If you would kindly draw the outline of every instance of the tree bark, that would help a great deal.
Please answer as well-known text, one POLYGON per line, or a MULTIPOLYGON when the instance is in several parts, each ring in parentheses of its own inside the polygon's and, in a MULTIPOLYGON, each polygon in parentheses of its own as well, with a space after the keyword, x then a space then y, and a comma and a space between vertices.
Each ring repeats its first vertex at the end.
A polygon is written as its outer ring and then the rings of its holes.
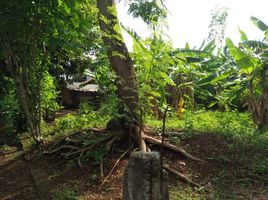
POLYGON ((100 28, 103 34, 103 38, 104 44, 107 49, 107 54, 112 67, 116 74, 118 78, 116 85, 117 85, 117 93, 119 98, 127 107, 129 112, 132 116, 138 120, 136 112, 138 112, 138 102, 139 104, 137 85, 136 77, 132 60, 130 56, 120 30, 120 26, 117 17, 116 9, 115 5, 114 0, 97 0, 97 6, 99 10, 99 22, 100 28))
POLYGON ((99 10, 99 25, 103 35, 102 36, 105 47, 106 46, 108 58, 112 67, 116 74, 118 79, 116 83, 117 87, 117 94, 120 99, 127 109, 127 111, 123 108, 124 115, 132 119, 132 124, 130 124, 129 131, 133 130, 141 151, 146 151, 146 146, 145 142, 143 138, 143 130, 140 129, 140 124, 141 122, 138 116, 139 109, 139 101, 137 83, 133 62, 130 56, 123 38, 120 28, 119 22, 117 16, 116 8, 114 0, 97 0, 97 6, 99 10))
MULTIPOLYGON (((20 66, 18 58, 10 49, 4 52, 6 58, 5 59, 7 69, 10 73, 14 81, 18 96, 19 99, 27 121, 27 126, 28 130, 36 142, 40 143, 41 142, 40 131, 40 124, 41 120, 37 120, 35 123, 35 117, 36 117, 31 109, 32 108, 34 108, 33 104, 31 108, 29 98, 29 93, 27 89, 27 85, 25 84, 25 80, 23 80, 23 75, 27 72, 20 66)), ((1 41, 2 43, 0 44, 3 50, 4 50, 7 45, 3 42, 1 41)), ((38 92, 40 96, 40 91, 38 91, 38 92)), ((37 104, 37 106, 41 106, 39 105, 37 104)))
POLYGON ((7 63, 7 67, 15 83, 17 92, 18 92, 18 96, 20 99, 21 104, 23 109, 24 110, 27 122, 27 125, 34 139, 36 139, 38 135, 35 131, 34 125, 32 119, 29 107, 27 102, 28 102, 24 86, 23 85, 22 80, 20 76, 17 72, 16 68, 18 68, 18 65, 16 61, 14 60, 17 58, 13 58, 12 60, 11 56, 8 56, 7 63), (15 66, 15 67, 13 66, 14 64, 15 66))

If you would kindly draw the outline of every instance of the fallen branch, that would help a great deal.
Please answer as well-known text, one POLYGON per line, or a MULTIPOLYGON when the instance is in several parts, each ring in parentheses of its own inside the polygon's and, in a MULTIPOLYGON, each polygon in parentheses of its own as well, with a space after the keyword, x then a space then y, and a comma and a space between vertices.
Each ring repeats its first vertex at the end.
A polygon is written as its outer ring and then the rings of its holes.
MULTIPOLYGON (((164 169, 173 174, 177 176, 182 180, 187 183, 188 183, 193 186, 196 187, 201 188, 199 187, 204 187, 199 184, 191 180, 187 177, 181 173, 173 169, 172 169, 166 165, 162 167, 164 168, 164 169)), ((209 192, 209 190, 205 189, 206 192, 209 192)))
POLYGON ((72 152, 68 154, 65 155, 69 156, 79 153, 83 152, 88 151, 94 148, 102 143, 107 141, 108 140, 109 140, 114 137, 114 134, 110 135, 109 136, 104 138, 93 144, 84 148, 77 150, 79 151, 72 152))
POLYGON ((81 143, 81 141, 69 138, 68 136, 66 139, 65 137, 65 141, 69 143, 72 143, 77 144, 81 143))
MULTIPOLYGON (((202 162, 204 162, 203 160, 193 156, 192 155, 188 153, 184 150, 174 145, 164 142, 163 145, 166 148, 174 151, 179 153, 185 157, 191 160, 202 162)), ((161 140, 156 139, 147 135, 143 135, 143 137, 146 142, 160 146, 162 145, 162 144, 161 140)))
POLYGON ((179 137, 181 138, 185 136, 185 132, 166 132, 165 134, 168 136, 172 136, 179 137))
POLYGON ((81 151, 79 156, 78 159, 78 165, 80 168, 81 170, 82 168, 82 157, 84 153, 84 151, 81 151))
POLYGON ((82 133, 83 132, 87 132, 91 131, 100 133, 105 132, 106 129, 95 128, 93 127, 94 128, 84 129, 78 131, 67 133, 65 134, 68 135, 62 138, 52 146, 46 151, 44 151, 45 153, 52 149, 53 149, 61 143, 67 141, 65 142, 70 142, 77 143, 78 141, 71 139, 70 138, 71 136, 82 133))
POLYGON ((51 166, 50 165, 50 169, 57 167, 59 165, 65 161, 66 160, 61 159, 60 161, 56 163, 51 166))
POLYGON ((42 153, 46 154, 50 154, 55 153, 63 149, 68 149, 77 150, 80 148, 75 146, 69 145, 64 145, 62 146, 61 146, 53 150, 49 151, 45 151, 42 153))
POLYGON ((76 151, 68 154, 67 156, 74 155, 72 154, 80 153, 79 157, 78 158, 78 164, 81 169, 82 167, 82 157, 85 151, 87 151, 91 150, 102 143, 107 141, 108 140, 109 140, 115 136, 115 134, 113 134, 108 137, 104 138, 101 140, 93 144, 92 145, 79 150, 80 151, 76 151))
POLYGON ((126 154, 131 151, 132 147, 130 148, 122 154, 116 162, 113 167, 110 171, 108 175, 106 177, 102 182, 100 186, 99 187, 103 186, 108 179, 110 177, 114 170, 121 160, 122 159, 123 159, 126 154))

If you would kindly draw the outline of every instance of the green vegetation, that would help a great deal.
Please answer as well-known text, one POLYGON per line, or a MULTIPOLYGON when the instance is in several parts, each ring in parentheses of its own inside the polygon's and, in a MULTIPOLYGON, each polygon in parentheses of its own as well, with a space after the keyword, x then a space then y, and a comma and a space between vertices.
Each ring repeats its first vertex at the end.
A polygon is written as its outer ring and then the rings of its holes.
MULTIPOLYGON (((63 163, 62 168, 51 175, 45 174, 46 188, 51 186, 46 181, 52 182, 63 172, 72 174, 76 166, 83 168, 83 162, 87 162, 86 181, 93 181, 94 185, 90 189, 101 192, 96 184, 102 181, 96 174, 108 173, 112 165, 117 164, 128 155, 126 149, 146 151, 158 149, 161 143, 160 138, 166 109, 170 108, 166 121, 167 133, 182 133, 167 136, 165 145, 164 161, 204 186, 198 188, 178 184, 177 179, 172 181, 171 192, 171 199, 199 200, 204 199, 236 199, 242 192, 245 198, 254 195, 248 190, 253 190, 260 186, 265 188, 264 184, 268 176, 268 162, 267 158, 268 134, 268 26, 255 16, 250 19, 265 35, 261 41, 251 40, 243 30, 239 29, 241 40, 238 45, 224 35, 229 11, 224 6, 213 10, 208 36, 200 47, 191 47, 187 42, 184 47, 174 48, 172 43, 165 34, 165 25, 168 13, 162 0, 127 0, 128 11, 133 17, 142 19, 148 26, 151 35, 144 39, 133 30, 119 23, 114 0, 37 0, 12 0, 0 1, 0 157, 0 162, 17 158, 30 165, 38 172, 52 169, 63 163), (183 152, 180 147, 207 162, 195 163, 193 157, 187 153, 181 154, 189 160, 180 159, 168 150, 183 152), (133 49, 129 52, 122 35, 124 30, 132 39, 133 49), (37 168, 27 154, 28 150, 30 157, 40 155, 43 159, 36 158, 37 168), (122 157, 116 162, 119 153, 122 157), (207 186, 212 192, 206 192, 207 186)), ((50 198, 57 200, 74 200, 80 197, 81 188, 65 187, 53 188, 50 198)), ((41 173, 32 175, 30 185, 35 185, 35 180, 43 180, 41 173)), ((19 166, 15 169, 24 170, 25 166, 19 166)))
POLYGON ((184 187, 171 187, 170 190, 170 199, 173 200, 200 200, 217 199, 216 197, 210 198, 211 197, 204 194, 199 194, 202 193, 202 191, 197 190, 197 191, 194 190, 190 187, 182 188, 184 187))
MULTIPOLYGON (((249 113, 242 113, 234 111, 232 112, 228 112, 206 111, 202 110, 197 112, 187 112, 179 117, 174 114, 169 116, 166 123, 167 128, 172 130, 182 130, 186 135, 193 136, 198 134, 209 133, 219 134, 235 140, 240 143, 251 145, 255 145, 259 146, 263 148, 267 148, 268 142, 268 132, 262 132, 256 129, 254 124, 251 119, 249 113)), ((161 130, 162 125, 162 121, 154 119, 151 117, 146 118, 146 124, 159 130, 161 130)))
POLYGON ((54 200, 78 200, 78 197, 77 192, 69 188, 64 188, 58 191, 54 192, 53 199, 54 200))

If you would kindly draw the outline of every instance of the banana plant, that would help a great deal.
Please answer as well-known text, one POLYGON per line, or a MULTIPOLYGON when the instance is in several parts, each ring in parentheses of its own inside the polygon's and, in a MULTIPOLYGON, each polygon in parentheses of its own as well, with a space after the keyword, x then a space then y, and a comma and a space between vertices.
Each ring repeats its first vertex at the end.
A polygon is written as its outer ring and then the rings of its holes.
POLYGON ((251 17, 251 19, 258 28, 264 32, 264 37, 262 41, 249 40, 244 32, 240 30, 242 41, 237 48, 229 38, 226 39, 226 43, 233 60, 235 61, 239 77, 243 77, 243 84, 240 83, 240 90, 246 91, 248 95, 247 101, 248 107, 252 115, 252 118, 254 122, 259 129, 268 129, 268 58, 267 60, 268 52, 268 36, 267 38, 268 26, 263 22, 255 17, 251 17))

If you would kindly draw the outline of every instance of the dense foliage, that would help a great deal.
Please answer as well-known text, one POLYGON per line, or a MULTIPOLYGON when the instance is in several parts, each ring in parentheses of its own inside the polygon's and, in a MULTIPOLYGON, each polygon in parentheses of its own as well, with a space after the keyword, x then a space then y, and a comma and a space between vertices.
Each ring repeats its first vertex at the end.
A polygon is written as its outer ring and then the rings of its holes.
MULTIPOLYGON (((189 199, 202 199, 207 197, 211 199, 232 199, 227 191, 237 190, 229 181, 235 181, 237 186, 247 186, 262 187, 267 180, 268 161, 266 158, 268 143, 268 25, 255 17, 251 17, 251 21, 265 34, 262 41, 250 40, 240 28, 241 41, 237 44, 225 37, 226 20, 228 15, 228 8, 218 6, 213 12, 208 34, 200 47, 192 47, 187 43, 182 48, 174 48, 165 31, 168 12, 163 0, 132 0, 126 1, 128 13, 143 20, 149 26, 150 34, 148 38, 142 38, 135 31, 119 23, 114 0, 11 0, 0 2, 0 155, 5 154, 3 158, 15 149, 15 156, 20 156, 30 175, 33 186, 37 181, 42 187, 41 192, 54 199, 78 199, 81 191, 89 198, 94 198, 85 191, 85 186, 94 192, 107 193, 113 189, 102 187, 122 159, 132 151, 153 151, 161 145, 161 166, 164 162, 166 168, 173 164, 191 179, 188 183, 192 184, 196 180, 213 191, 207 191, 196 183, 194 188, 170 187, 172 198, 189 199), (76 170, 68 170, 76 164, 81 168, 84 161, 91 161, 81 176, 76 170), (130 52, 125 43, 123 36, 123 30, 132 38, 132 48, 130 52), (60 188, 53 188, 57 172, 60 176, 60 188), (76 107, 64 107, 63 99, 73 102, 76 107), (51 161, 38 157, 42 154, 53 154, 51 161), (70 174, 75 171, 75 176, 63 177, 65 167, 70 174), (26 158, 26 150, 33 150, 35 155, 26 158), (114 165, 107 178, 102 177, 108 172, 110 165, 114 165), (188 159, 178 159, 177 152, 188 159), (42 152, 33 148, 37 143, 42 152), (190 154, 201 154, 200 159, 190 154), (53 189, 47 194, 48 185, 53 189), (66 163, 64 170, 59 164, 66 163), (174 154, 163 149, 172 150, 174 154), (193 170, 198 174, 192 176, 193 170), (115 160, 120 153, 120 159, 115 160), (87 183, 80 182, 81 178, 87 183), (56 174, 49 175, 51 171, 56 174)), ((3 164, 13 172, 23 168, 3 164)), ((8 185, 13 187, 12 182, 8 180, 8 185)), ((188 180, 182 175, 182 180, 188 180)))
MULTIPOLYGON (((66 2, 59 0, 22 2, 14 1, 1 2, 1 28, 1 72, 0 81, 2 85, 0 99, 1 118, 4 123, 4 129, 6 133, 28 130, 37 140, 41 135, 41 120, 53 120, 53 114, 60 109, 60 91, 69 79, 80 76, 85 72, 89 73, 99 86, 102 98, 100 107, 106 108, 116 116, 125 115, 118 111, 119 102, 117 94, 118 74, 111 71, 111 66, 106 52, 107 48, 103 43, 102 39, 103 33, 100 31, 96 1, 76 0, 66 2)), ((139 107, 143 112, 152 114, 159 118, 162 114, 162 109, 168 104, 180 115, 187 110, 210 109, 224 111, 236 110, 241 111, 250 110, 254 122, 259 129, 266 129, 268 123, 266 111, 268 109, 265 101, 267 97, 266 59, 267 49, 267 28, 266 24, 253 16, 251 20, 265 33, 264 41, 253 41, 248 39, 245 33, 241 29, 241 42, 238 47, 228 38, 224 48, 219 48, 218 42, 223 43, 224 32, 228 10, 221 7, 212 14, 211 29, 207 40, 198 48, 192 48, 187 44, 182 48, 174 49, 171 43, 163 36, 164 30, 162 26, 167 15, 163 1, 129 1, 129 12, 135 17, 139 17, 150 26, 151 36, 146 39, 141 39, 136 32, 122 25, 122 29, 128 33, 133 39, 133 51, 131 55, 134 65, 138 86, 139 100, 139 107)), ((112 38, 121 39, 113 34, 112 38)), ((102 21, 108 20, 101 16, 102 21)), ((112 8, 109 12, 114 12, 112 8)))

